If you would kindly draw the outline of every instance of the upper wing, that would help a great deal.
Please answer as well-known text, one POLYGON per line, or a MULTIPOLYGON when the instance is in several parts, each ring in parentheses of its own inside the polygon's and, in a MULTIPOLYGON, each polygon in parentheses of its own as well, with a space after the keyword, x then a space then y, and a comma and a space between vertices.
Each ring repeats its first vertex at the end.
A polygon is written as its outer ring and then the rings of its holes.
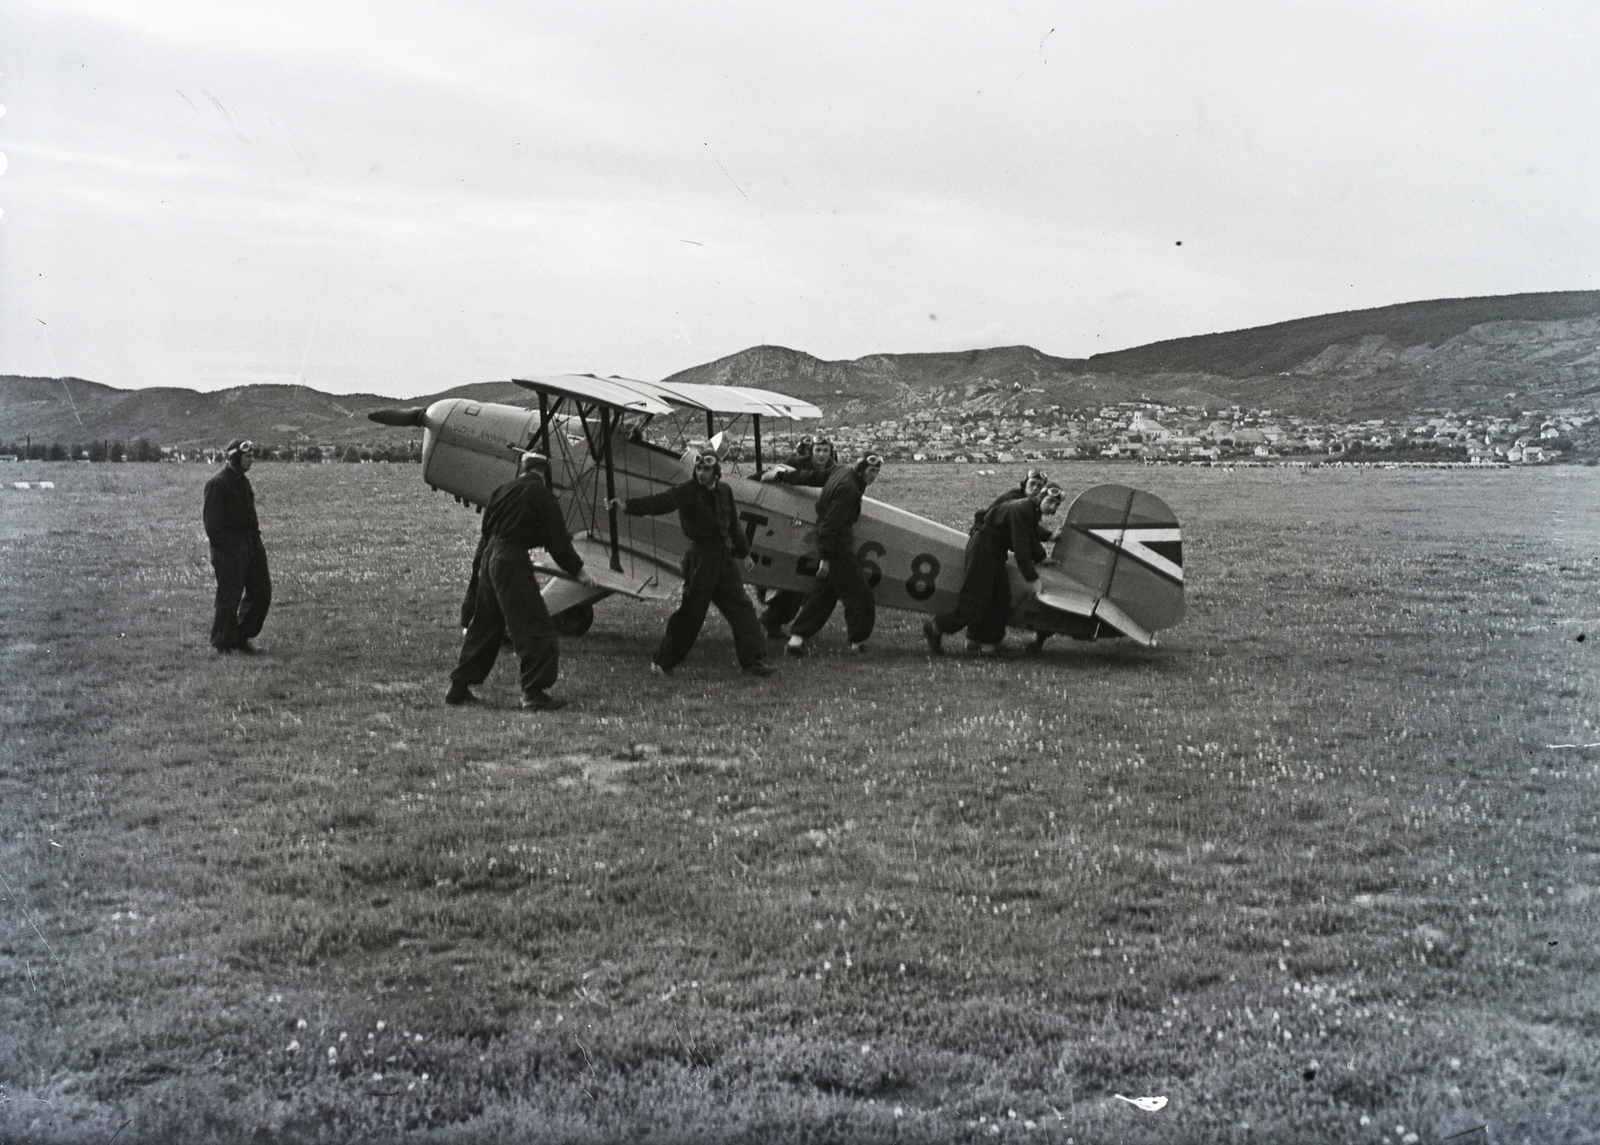
POLYGON ((682 383, 656 383, 651 387, 665 401, 728 416, 749 415, 781 417, 793 420, 821 418, 821 410, 810 403, 771 391, 747 387, 682 383))
POLYGON ((626 411, 659 414, 671 413, 674 407, 685 407, 728 416, 751 415, 783 417, 794 420, 821 418, 821 410, 811 403, 769 390, 741 386, 651 382, 614 376, 603 378, 593 375, 551 375, 512 380, 517 385, 550 395, 598 403, 626 411))
POLYGON ((515 384, 543 394, 591 402, 625 411, 653 414, 670 414, 672 407, 651 391, 653 387, 648 384, 620 378, 600 378, 593 375, 554 375, 512 380, 515 384))

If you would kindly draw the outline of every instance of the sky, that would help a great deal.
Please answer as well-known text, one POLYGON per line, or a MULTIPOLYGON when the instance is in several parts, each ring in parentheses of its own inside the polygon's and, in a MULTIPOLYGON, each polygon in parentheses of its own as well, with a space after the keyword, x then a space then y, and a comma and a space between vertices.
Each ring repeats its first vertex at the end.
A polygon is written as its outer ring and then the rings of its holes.
POLYGON ((1433 298, 1600 288, 1600 4, 1459 0, 956 2, 952 0, 662 3, 465 0, 7 0, 0 29, 0 374, 82 377, 121 388, 301 383, 329 392, 414 396, 465 383, 542 373, 589 372, 653 379, 763 343, 831 359, 1026 344, 1065 358, 1324 313, 1433 298))

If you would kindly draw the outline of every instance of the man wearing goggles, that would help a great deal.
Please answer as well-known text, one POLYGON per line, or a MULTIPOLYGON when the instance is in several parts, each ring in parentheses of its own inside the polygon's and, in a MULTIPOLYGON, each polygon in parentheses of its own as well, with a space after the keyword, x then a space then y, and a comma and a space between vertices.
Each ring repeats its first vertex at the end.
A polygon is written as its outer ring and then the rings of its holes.
MULTIPOLYGON (((984 523, 988 516, 1007 502, 1033 497, 1050 483, 1046 473, 1036 468, 1030 468, 1019 485, 1003 492, 986 509, 976 512, 966 548, 966 564, 970 566, 976 549, 980 546, 984 523)), ((982 652, 984 646, 998 647, 1004 640, 1008 610, 989 608, 967 627, 967 652, 982 652)), ((1054 533, 1041 523, 1036 540, 1030 549, 1035 564, 1047 558, 1044 543, 1054 538, 1054 533)))
POLYGON ((766 647, 753 605, 744 587, 741 571, 750 572, 754 563, 749 554, 749 543, 739 525, 733 493, 721 480, 720 461, 712 450, 696 451, 692 478, 659 494, 606 502, 609 508, 622 508, 629 516, 660 515, 677 510, 680 526, 689 544, 682 561, 683 587, 680 605, 669 618, 662 638, 652 657, 651 671, 668 677, 691 650, 703 626, 709 607, 714 604, 727 620, 733 633, 737 659, 743 671, 754 676, 768 676, 772 670, 765 660, 766 647))
POLYGON ((271 603, 272 588, 267 559, 261 539, 252 486, 245 475, 252 465, 255 448, 252 441, 234 438, 224 448, 225 466, 205 484, 203 520, 217 583, 210 643, 218 653, 255 653, 251 640, 260 634, 271 603))
POLYGON ((985 509, 975 512, 973 525, 969 531, 969 536, 975 536, 980 530, 988 512, 1011 500, 1031 497, 1048 484, 1049 480, 1044 472, 1036 468, 1030 468, 1019 485, 1003 492, 985 509))
POLYGON ((853 525, 860 516, 865 489, 877 479, 883 463, 878 455, 867 455, 851 466, 837 466, 824 485, 816 503, 819 562, 816 581, 790 628, 790 639, 785 651, 792 656, 805 656, 808 651, 807 641, 826 624, 837 603, 843 603, 851 654, 862 654, 875 625, 875 601, 855 555, 853 525))
POLYGON ((1037 591, 1039 576, 1037 566, 1041 517, 1055 513, 1064 497, 1059 487, 1048 483, 1029 496, 1005 501, 987 511, 985 522, 969 548, 964 580, 955 608, 925 622, 923 629, 931 654, 942 655, 942 635, 963 629, 976 630, 983 638, 979 645, 981 655, 998 655, 1011 605, 1007 553, 1015 552, 1017 566, 1031 593, 1037 591))
MULTIPOLYGON (((804 453, 797 446, 796 455, 782 468, 774 468, 762 476, 763 482, 776 482, 805 487, 823 487, 837 466, 833 443, 825 438, 814 441, 806 437, 801 443, 804 453)), ((769 639, 784 639, 783 627, 795 618, 805 598, 805 594, 795 590, 778 590, 769 597, 759 619, 769 639)))

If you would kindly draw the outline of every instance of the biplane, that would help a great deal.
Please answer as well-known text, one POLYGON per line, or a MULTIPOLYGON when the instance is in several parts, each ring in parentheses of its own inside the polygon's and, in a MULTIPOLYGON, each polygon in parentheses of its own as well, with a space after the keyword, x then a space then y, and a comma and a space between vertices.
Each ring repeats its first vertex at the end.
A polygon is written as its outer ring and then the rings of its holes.
MULTIPOLYGON (((536 408, 446 398, 425 407, 373 411, 368 417, 381 424, 424 429, 423 476, 427 484, 481 510, 497 486, 513 477, 522 450, 538 450, 550 459, 553 488, 593 585, 580 584, 534 552, 535 568, 550 575, 542 596, 561 634, 579 636, 592 624, 594 603, 614 594, 649 600, 668 599, 681 583, 680 563, 687 545, 674 517, 629 517, 607 503, 662 491, 692 478, 693 444, 708 439, 720 458, 755 560, 745 582, 766 589, 807 591, 817 574, 815 489, 759 480, 771 463, 763 454, 763 418, 771 447, 773 421, 797 422, 822 417, 817 406, 775 392, 742 386, 651 383, 617 377, 562 375, 512 380, 537 395, 536 408)), ((1033 631, 1038 643, 1052 633, 1086 640, 1123 637, 1147 645, 1184 615, 1182 539, 1178 521, 1166 504, 1149 492, 1103 483, 1081 493, 1069 507, 1033 592, 1012 565, 1012 627, 1033 631)), ((879 607, 936 613, 952 608, 964 575, 965 533, 868 497, 854 531, 858 557, 879 607)))

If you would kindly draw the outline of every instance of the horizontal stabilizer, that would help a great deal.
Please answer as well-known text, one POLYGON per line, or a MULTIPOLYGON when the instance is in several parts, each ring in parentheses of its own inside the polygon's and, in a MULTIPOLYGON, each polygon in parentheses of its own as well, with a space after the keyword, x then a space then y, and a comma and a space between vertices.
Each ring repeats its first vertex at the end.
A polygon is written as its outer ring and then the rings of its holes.
MULTIPOLYGON (((1031 603, 1034 610, 1049 610, 1082 620, 1081 624, 1062 624, 1059 629, 1082 639, 1090 639, 1120 636, 1148 646, 1155 644, 1155 636, 1107 596, 1097 598, 1073 585, 1048 591, 1038 592, 1031 603)), ((1030 614, 1023 622, 1028 626, 1037 626, 1038 615, 1030 614)), ((1059 630, 1052 627, 1046 630, 1059 630)))

